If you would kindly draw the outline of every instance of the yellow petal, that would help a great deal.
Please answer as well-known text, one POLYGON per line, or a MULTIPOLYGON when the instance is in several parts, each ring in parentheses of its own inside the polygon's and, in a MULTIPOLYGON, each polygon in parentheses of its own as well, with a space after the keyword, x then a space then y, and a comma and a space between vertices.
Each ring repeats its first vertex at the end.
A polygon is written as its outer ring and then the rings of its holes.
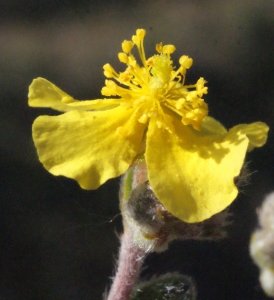
POLYGON ((167 210, 180 219, 190 223, 202 221, 223 210, 236 198, 238 191, 234 184, 233 179, 238 176, 242 167, 248 144, 248 140, 245 134, 234 131, 221 135, 214 135, 202 136, 188 126, 183 126, 177 119, 173 121, 174 129, 173 133, 157 126, 156 121, 152 119, 150 123, 147 135, 147 148, 145 157, 148 167, 148 177, 153 190, 160 202, 165 206, 167 210))
POLYGON ((38 153, 39 158, 47 170, 55 175, 62 175, 77 180, 81 187, 85 189, 95 189, 109 179, 120 175, 126 171, 132 162, 140 147, 145 126, 137 121, 143 113, 139 110, 127 109, 120 107, 105 111, 84 112, 82 111, 71 111, 58 116, 42 116, 37 118, 33 125, 33 137, 38 153))
POLYGON ((214 134, 222 134, 227 133, 227 131, 225 127, 219 122, 213 118, 208 116, 206 116, 202 121, 201 125, 201 129, 200 133, 203 135, 214 134))
POLYGON ((29 106, 36 107, 48 107, 60 111, 67 111, 76 109, 79 110, 87 110, 102 109, 114 107, 119 105, 120 103, 118 99, 91 100, 86 101, 82 101, 76 100, 69 95, 64 92, 52 83, 43 78, 37 78, 32 81, 30 86, 28 95, 29 99, 29 106))
POLYGON ((255 147, 259 147, 263 146, 266 142, 269 129, 269 128, 265 123, 261 122, 254 122, 256 123, 246 124, 241 124, 236 126, 231 130, 240 131, 246 134, 249 140, 249 144, 248 149, 249 151, 254 149, 255 147))

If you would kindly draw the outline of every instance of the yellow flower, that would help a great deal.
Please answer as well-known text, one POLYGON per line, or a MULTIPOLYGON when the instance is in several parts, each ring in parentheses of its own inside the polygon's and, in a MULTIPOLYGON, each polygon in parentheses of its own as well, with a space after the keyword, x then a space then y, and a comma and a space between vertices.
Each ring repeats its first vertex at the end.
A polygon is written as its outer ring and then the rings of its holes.
POLYGON ((192 64, 192 59, 184 55, 179 60, 179 67, 176 71, 170 56, 175 50, 175 46, 158 44, 156 48, 158 54, 146 59, 143 42, 146 31, 140 28, 131 40, 122 42, 122 52, 118 54, 119 60, 127 66, 124 72, 118 73, 108 63, 103 68, 107 79, 101 93, 112 98, 97 100, 80 101, 76 100, 45 79, 41 78, 34 79, 29 89, 29 105, 37 107, 49 107, 66 113, 56 116, 39 116, 33 124, 33 138, 38 151, 39 158, 47 170, 55 175, 62 175, 77 180, 83 189, 96 189, 109 179, 125 173, 138 157, 144 156, 148 170, 148 179, 158 200, 174 215, 185 222, 198 222, 208 218, 224 209, 236 198, 238 191, 233 181, 239 174, 242 167, 247 149, 262 146, 266 140, 268 128, 266 124, 259 122, 248 125, 239 125, 228 131, 217 121, 207 116, 208 110, 202 96, 207 93, 204 79, 200 78, 196 84, 185 85, 185 74, 192 64), (136 45, 141 61, 140 66, 131 52, 136 45))

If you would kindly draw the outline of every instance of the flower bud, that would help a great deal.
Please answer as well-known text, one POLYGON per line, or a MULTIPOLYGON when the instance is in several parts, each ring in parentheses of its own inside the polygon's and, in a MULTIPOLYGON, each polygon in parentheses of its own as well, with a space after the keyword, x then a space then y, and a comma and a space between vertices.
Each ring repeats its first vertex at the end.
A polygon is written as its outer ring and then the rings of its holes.
POLYGON ((268 195, 263 203, 262 208, 258 212, 259 217, 259 221, 261 228, 256 231, 252 235, 250 243, 250 254, 254 261, 260 269, 260 282, 262 287, 267 295, 274 297, 274 224, 273 226, 274 218, 274 194, 273 192, 269 195, 268 195))
POLYGON ((262 287, 267 295, 271 297, 274 297, 274 274, 273 270, 268 268, 264 268, 261 272, 260 277, 260 282, 262 286, 262 287))
MULTIPOLYGON (((225 236, 223 228, 227 223, 226 219, 228 215, 227 211, 223 211, 202 222, 196 223, 186 223, 172 215, 159 201, 155 195, 147 179, 144 182, 139 184, 129 192, 128 187, 125 193, 127 196, 121 200, 121 208, 125 223, 125 227, 129 227, 133 235, 133 240, 139 247, 147 252, 160 252, 166 250, 170 242, 176 239, 208 239, 221 238, 225 236)), ((139 165, 140 169, 138 171, 138 165, 131 170, 131 177, 134 182, 135 175, 139 173, 137 172, 143 171, 143 163, 139 165)), ((124 186, 126 183, 124 179, 124 186)))

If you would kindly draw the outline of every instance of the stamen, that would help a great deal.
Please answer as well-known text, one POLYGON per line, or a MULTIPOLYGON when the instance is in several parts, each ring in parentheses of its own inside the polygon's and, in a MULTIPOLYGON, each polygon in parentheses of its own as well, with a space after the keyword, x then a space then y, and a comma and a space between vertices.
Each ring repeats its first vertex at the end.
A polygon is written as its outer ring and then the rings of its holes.
POLYGON ((162 53, 163 49, 163 45, 162 42, 158 44, 156 44, 156 50, 158 53, 162 53))
POLYGON ((192 59, 185 55, 184 55, 180 57, 179 62, 182 67, 186 69, 188 69, 192 66, 193 62, 193 59, 192 59))
POLYGON ((143 41, 146 33, 147 32, 143 29, 139 29, 136 31, 136 35, 132 37, 133 42, 137 47, 140 58, 145 68, 147 69, 146 59, 145 54, 143 41))
POLYGON ((122 44, 122 49, 124 53, 129 54, 134 46, 134 43, 131 41, 125 40, 122 44))
POLYGON ((118 57, 120 61, 121 62, 127 64, 128 64, 129 58, 128 60, 128 56, 124 53, 120 52, 119 54, 118 52, 118 57))
POLYGON ((177 48, 173 45, 164 45, 163 48, 162 52, 165 54, 168 54, 169 55, 173 53, 176 49, 177 48))
POLYGON ((104 75, 108 78, 118 77, 118 74, 113 68, 110 64, 105 64, 103 67, 104 71, 104 75))

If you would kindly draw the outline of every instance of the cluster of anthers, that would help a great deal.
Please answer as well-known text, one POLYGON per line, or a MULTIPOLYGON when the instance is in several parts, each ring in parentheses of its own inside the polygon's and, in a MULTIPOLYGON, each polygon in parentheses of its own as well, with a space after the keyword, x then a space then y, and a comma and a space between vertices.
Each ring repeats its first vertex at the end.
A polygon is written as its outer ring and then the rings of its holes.
POLYGON ((176 70, 174 70, 170 56, 176 49, 174 45, 164 45, 161 43, 156 45, 156 51, 159 53, 147 59, 144 50, 144 39, 146 31, 140 28, 132 38, 132 41, 125 40, 122 44, 122 52, 118 54, 119 60, 127 65, 126 71, 119 73, 116 72, 113 67, 109 64, 104 65, 104 73, 107 78, 112 78, 122 85, 126 86, 126 88, 122 87, 111 80, 106 80, 105 85, 102 89, 102 94, 106 96, 119 96, 124 100, 120 103, 127 107, 140 106, 144 105, 145 111, 139 119, 140 123, 146 124, 154 113, 157 118, 157 125, 168 127, 167 116, 165 112, 166 109, 181 117, 181 121, 185 126, 190 124, 199 131, 201 122, 208 113, 208 109, 207 105, 202 98, 203 94, 207 94, 207 88, 203 85, 207 82, 201 77, 196 84, 190 85, 184 85, 185 81, 186 70, 191 67, 193 60, 185 55, 181 56, 179 60, 180 67, 176 70), (141 67, 137 62, 132 52, 134 45, 136 45, 143 66, 141 67))

